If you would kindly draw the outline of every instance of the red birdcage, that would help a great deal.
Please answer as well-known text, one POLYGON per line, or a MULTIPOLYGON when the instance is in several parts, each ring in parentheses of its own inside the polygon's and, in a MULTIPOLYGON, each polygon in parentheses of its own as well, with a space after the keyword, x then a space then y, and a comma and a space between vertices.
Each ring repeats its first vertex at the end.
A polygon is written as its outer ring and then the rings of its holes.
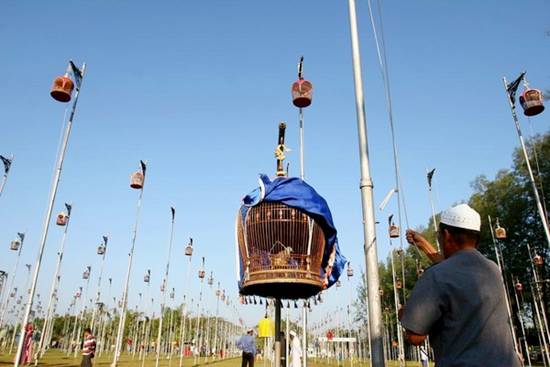
POLYGON ((515 285, 515 288, 517 292, 522 292, 523 290, 523 286, 521 282, 517 282, 515 285))
POLYGON ((312 83, 308 81, 303 78, 303 58, 302 56, 298 65, 298 79, 293 84, 291 88, 293 103, 296 107, 300 108, 304 108, 309 106, 312 101, 312 97, 313 87, 312 83))
POLYGON ((531 89, 527 87, 521 95, 520 94, 519 100, 522 107, 526 116, 534 116, 539 114, 543 112, 545 108, 543 103, 544 99, 543 95, 541 91, 537 89, 531 89))
POLYGON ((533 259, 533 263, 537 266, 541 266, 545 263, 544 262, 543 258, 539 255, 535 255, 533 259))
POLYGON ((68 223, 68 219, 69 219, 68 215, 63 212, 62 212, 58 214, 56 218, 56 224, 59 226, 64 226, 68 223))
POLYGON ((60 76, 55 79, 53 85, 50 95, 56 100, 60 102, 70 102, 71 98, 74 87, 74 83, 70 78, 68 72, 64 76, 60 76))
POLYGON ((244 218, 239 210, 237 222, 237 231, 239 250, 245 273, 242 283, 242 293, 270 297, 287 299, 308 298, 322 290, 324 286, 320 271, 323 254, 325 247, 325 237, 322 229, 313 219, 301 211, 283 204, 274 202, 264 202, 248 209, 244 218))

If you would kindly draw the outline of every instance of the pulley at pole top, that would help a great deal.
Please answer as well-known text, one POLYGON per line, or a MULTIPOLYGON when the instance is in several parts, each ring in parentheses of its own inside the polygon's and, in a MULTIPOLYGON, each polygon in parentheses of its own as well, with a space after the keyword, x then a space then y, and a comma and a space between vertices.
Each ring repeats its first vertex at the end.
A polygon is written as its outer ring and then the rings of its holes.
POLYGON ((303 65, 304 57, 302 56, 298 65, 298 79, 292 85, 291 92, 294 106, 300 108, 304 108, 309 106, 312 101, 312 97, 313 87, 312 83, 308 81, 303 78, 303 65))

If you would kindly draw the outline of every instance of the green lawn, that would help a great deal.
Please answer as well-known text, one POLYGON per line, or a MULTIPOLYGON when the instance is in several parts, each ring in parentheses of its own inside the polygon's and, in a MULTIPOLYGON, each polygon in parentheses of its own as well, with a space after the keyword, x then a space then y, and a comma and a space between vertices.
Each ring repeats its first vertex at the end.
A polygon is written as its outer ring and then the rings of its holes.
MULTIPOLYGON (((80 366, 80 357, 76 358, 66 357, 65 354, 57 351, 49 351, 40 362, 37 366, 44 367, 75 367, 80 366)), ((233 358, 221 361, 209 361, 208 365, 212 365, 212 367, 240 367, 240 358, 233 358)), ((124 355, 118 366, 129 367, 141 367, 141 363, 138 359, 132 360, 131 356, 124 355)), ((112 361, 112 355, 105 355, 100 358, 95 358, 95 367, 109 367, 112 361)), ((329 363, 324 360, 309 360, 308 367, 317 367, 338 366, 334 360, 329 363)), ((8 366, 12 366, 13 355, 0 354, 0 367, 8 366)), ((165 359, 161 360, 160 366, 165 367, 179 367, 179 358, 173 357, 171 363, 165 359)), ((155 362, 154 355, 149 355, 145 362, 145 367, 151 367, 155 366, 155 362)), ((185 358, 183 365, 186 367, 192 367, 194 360, 193 358, 185 358)), ((354 360, 353 367, 365 367, 369 365, 366 362, 360 363, 354 360)), ((264 367, 264 360, 256 360, 255 367, 264 367)), ((406 366, 413 367, 420 366, 419 362, 407 362, 406 366)), ((399 365, 394 362, 388 362, 387 367, 398 367, 399 365)), ((350 361, 345 361, 340 367, 351 367, 350 361)), ((270 366, 269 361, 265 366, 270 366)), ((203 364, 203 358, 201 358, 201 364, 203 364)))

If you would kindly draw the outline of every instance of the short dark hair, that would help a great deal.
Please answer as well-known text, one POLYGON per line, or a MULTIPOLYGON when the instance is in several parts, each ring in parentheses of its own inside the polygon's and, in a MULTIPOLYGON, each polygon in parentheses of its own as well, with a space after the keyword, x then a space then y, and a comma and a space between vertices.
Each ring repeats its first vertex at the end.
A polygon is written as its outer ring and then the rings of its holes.
POLYGON ((477 247, 479 243, 480 237, 480 232, 476 231, 447 225, 443 223, 439 223, 439 230, 442 231, 447 230, 456 242, 461 245, 465 244, 467 242, 473 242, 477 247))
POLYGON ((92 334, 92 330, 89 328, 85 328, 84 331, 84 333, 87 333, 92 334))

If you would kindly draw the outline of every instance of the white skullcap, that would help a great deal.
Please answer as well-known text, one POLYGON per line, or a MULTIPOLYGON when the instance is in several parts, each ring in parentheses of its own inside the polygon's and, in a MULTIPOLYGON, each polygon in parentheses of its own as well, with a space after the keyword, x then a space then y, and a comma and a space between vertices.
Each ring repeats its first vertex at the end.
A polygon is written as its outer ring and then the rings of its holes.
POLYGON ((446 210, 441 214, 440 222, 449 226, 470 230, 476 231, 480 231, 481 224, 481 220, 480 215, 476 211, 466 204, 461 204, 446 210))
POLYGON ((292 330, 288 333, 291 335, 295 337, 296 337, 296 332, 292 330))
POLYGON ((248 328, 247 329, 247 333, 254 332, 254 329, 250 327, 248 328))

